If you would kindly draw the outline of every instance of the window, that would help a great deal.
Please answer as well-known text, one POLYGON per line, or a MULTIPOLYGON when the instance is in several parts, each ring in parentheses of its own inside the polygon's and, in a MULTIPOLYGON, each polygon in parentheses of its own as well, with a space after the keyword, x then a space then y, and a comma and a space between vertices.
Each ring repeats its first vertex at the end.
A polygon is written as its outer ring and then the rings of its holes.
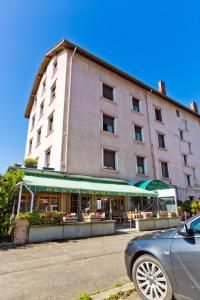
POLYGON ((176 113, 177 117, 180 117, 180 112, 177 108, 176 113))
POLYGON ((44 79, 42 85, 42 92, 44 92, 46 88, 46 79, 44 79))
POLYGON ((158 121, 162 122, 162 116, 161 109, 157 108, 155 108, 155 119, 158 121))
POLYGON ((37 132, 37 145, 39 145, 41 141, 41 127, 37 132))
POLYGON ((192 154, 192 145, 189 141, 188 144, 189 153, 192 154))
POLYGON ((108 150, 104 149, 103 151, 104 167, 105 168, 111 169, 114 170, 116 169, 116 151, 108 150))
POLYGON ((114 88, 104 83, 103 84, 103 94, 102 92, 103 97, 108 99, 112 101, 114 100, 114 88))
POLYGON ((90 197, 84 196, 82 196, 81 201, 81 211, 86 212, 90 210, 90 197))
POLYGON ((108 116, 104 114, 103 117, 103 130, 111 133, 114 133, 115 129, 114 128, 114 124, 115 122, 113 117, 108 116))
POLYGON ((50 97, 51 101, 56 97, 56 82, 52 85, 51 90, 51 99, 50 97))
POLYGON ((166 162, 161 162, 161 174, 163 178, 169 178, 168 163, 166 162))
POLYGON ((33 137, 29 142, 29 152, 28 150, 29 154, 32 152, 33 137))
POLYGON ((42 116, 44 111, 44 99, 40 105, 40 116, 42 116))
POLYGON ((187 166, 188 162, 187 159, 187 155, 183 154, 183 158, 184 164, 185 165, 187 166))
POLYGON ((186 131, 188 131, 188 121, 184 120, 185 128, 186 131))
POLYGON ((138 112, 140 112, 140 100, 137 99, 133 97, 132 98, 133 111, 138 112))
POLYGON ((51 132, 53 129, 53 124, 54 118, 53 114, 51 114, 48 119, 48 132, 47 133, 51 132))
POLYGON ((186 184, 187 186, 191 186, 191 176, 190 175, 186 175, 186 184))
POLYGON ((50 163, 51 149, 48 149, 45 153, 45 167, 48 167, 46 168, 50 167, 50 163))
POLYGON ((54 74, 57 69, 58 62, 57 64, 57 59, 56 57, 53 63, 53 72, 54 74))
POLYGON ((35 125, 35 114, 32 118, 31 129, 33 129, 35 125))
POLYGON ((158 134, 158 144, 160 148, 165 148, 165 142, 164 135, 162 134, 158 134))
POLYGON ((179 130, 180 136, 180 140, 184 140, 183 130, 179 130))
POLYGON ((48 211, 49 201, 49 197, 40 197, 39 204, 39 211, 48 211))
POLYGON ((138 156, 136 157, 137 163, 137 174, 145 174, 145 158, 143 157, 138 156))
POLYGON ((196 170, 193 166, 192 170, 193 172, 193 178, 196 179, 196 170))
POLYGON ((33 107, 35 108, 37 104, 37 97, 36 95, 34 99, 34 103, 33 107))
POLYGON ((142 131, 142 127, 141 127, 137 125, 135 125, 134 128, 134 140, 139 141, 143 141, 142 131))
POLYGON ((58 211, 59 209, 59 198, 58 197, 54 197, 50 199, 49 204, 50 211, 58 211))
POLYGON ((192 223, 191 222, 190 229, 192 229, 193 233, 194 236, 198 236, 199 238, 200 230, 200 218, 195 219, 192 223))

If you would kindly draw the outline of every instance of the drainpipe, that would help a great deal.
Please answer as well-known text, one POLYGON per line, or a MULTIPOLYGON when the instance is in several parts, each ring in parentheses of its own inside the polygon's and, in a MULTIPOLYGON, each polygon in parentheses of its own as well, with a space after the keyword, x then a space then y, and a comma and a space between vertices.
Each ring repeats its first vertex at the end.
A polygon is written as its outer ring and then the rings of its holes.
POLYGON ((68 147, 69 127, 70 108, 71 96, 71 91, 72 71, 72 64, 73 58, 75 54, 77 48, 75 47, 73 52, 70 58, 69 63, 69 67, 67 66, 66 70, 66 74, 65 78, 66 82, 65 89, 65 99, 63 117, 63 127, 62 131, 63 135, 62 141, 61 158, 61 165, 60 167, 62 171, 67 172, 68 170, 68 147))
POLYGON ((152 158, 153 168, 154 179, 158 178, 157 177, 156 170, 155 160, 154 147, 152 140, 152 134, 150 118, 150 110, 148 98, 151 93, 152 93, 152 89, 145 94, 147 110, 147 117, 149 133, 151 148, 151 154, 152 158))

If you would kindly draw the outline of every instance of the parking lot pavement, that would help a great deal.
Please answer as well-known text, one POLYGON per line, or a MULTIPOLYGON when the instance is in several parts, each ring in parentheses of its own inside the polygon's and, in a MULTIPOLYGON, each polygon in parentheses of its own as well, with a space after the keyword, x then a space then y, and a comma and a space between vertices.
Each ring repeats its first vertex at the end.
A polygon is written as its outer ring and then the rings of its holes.
POLYGON ((145 234, 133 231, 126 230, 117 235, 76 240, 29 245, 20 248, 0 250, 0 299, 9 300, 16 299, 65 299, 69 300, 74 299, 83 292, 96 292, 111 288, 116 284, 128 281, 124 263, 124 252, 127 242, 134 237, 145 234))

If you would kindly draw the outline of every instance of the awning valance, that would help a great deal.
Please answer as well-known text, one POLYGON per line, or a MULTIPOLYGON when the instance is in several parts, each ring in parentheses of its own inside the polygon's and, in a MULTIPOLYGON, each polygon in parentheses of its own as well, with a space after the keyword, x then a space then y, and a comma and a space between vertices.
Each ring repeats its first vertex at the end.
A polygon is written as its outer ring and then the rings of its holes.
POLYGON ((30 187, 33 192, 67 192, 91 194, 112 195, 134 196, 149 197, 155 197, 158 195, 151 191, 147 191, 137 187, 131 185, 125 184, 95 182, 91 181, 81 180, 75 180, 60 178, 49 177, 39 176, 35 176, 25 175, 23 178, 23 182, 30 187))
POLYGON ((169 189, 169 187, 165 182, 158 179, 154 179, 156 180, 141 181, 136 183, 135 186, 139 187, 139 188, 151 191, 167 189, 169 189))

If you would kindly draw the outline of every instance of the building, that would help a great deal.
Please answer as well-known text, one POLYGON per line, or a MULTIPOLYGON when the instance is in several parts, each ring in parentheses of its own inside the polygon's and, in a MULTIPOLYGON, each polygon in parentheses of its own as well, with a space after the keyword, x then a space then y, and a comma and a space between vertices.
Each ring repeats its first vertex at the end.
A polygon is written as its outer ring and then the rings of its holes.
POLYGON ((200 197, 200 117, 196 103, 192 101, 189 109, 166 95, 165 82, 159 81, 159 90, 151 87, 68 41, 64 40, 46 54, 36 75, 24 116, 29 119, 29 124, 25 157, 38 158, 38 169, 49 168, 69 174, 102 177, 125 180, 133 184, 154 179, 160 179, 177 190, 177 196, 179 200, 195 199, 200 197))

